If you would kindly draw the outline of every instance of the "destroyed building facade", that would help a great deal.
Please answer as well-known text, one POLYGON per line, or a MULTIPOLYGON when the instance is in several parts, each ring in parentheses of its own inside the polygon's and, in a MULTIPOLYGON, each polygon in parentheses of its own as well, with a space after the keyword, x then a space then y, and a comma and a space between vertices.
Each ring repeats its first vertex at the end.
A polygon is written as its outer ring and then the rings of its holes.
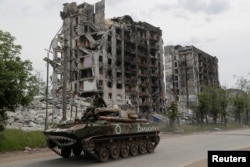
POLYGON ((174 46, 164 46, 165 66, 165 77, 167 85, 166 90, 169 101, 177 101, 180 105, 188 107, 198 104, 198 94, 204 86, 219 86, 218 65, 218 59, 193 46, 185 46, 185 47, 178 45, 174 46))
MULTIPOLYGON (((85 2, 79 5, 74 2, 65 4, 61 16, 63 23, 62 29, 54 39, 52 44, 53 54, 53 62, 49 64, 54 64, 53 81, 53 94, 59 96, 66 94, 76 93, 84 97, 91 96, 95 92, 99 92, 108 104, 116 104, 120 105, 129 103, 135 107, 139 113, 160 112, 163 107, 163 96, 164 92, 163 79, 163 62, 162 33, 161 29, 145 22, 136 22, 129 16, 117 17, 110 19, 105 19, 105 1, 102 0, 92 5, 85 2)), ((64 102, 68 96, 63 96, 64 102)))

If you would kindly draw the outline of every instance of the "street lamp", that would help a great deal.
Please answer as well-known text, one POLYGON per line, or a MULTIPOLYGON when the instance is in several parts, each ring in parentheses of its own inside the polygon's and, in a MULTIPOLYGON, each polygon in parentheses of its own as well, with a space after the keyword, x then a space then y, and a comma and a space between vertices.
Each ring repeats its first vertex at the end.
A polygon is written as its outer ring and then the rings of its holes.
POLYGON ((48 87, 49 73, 49 61, 48 63, 49 57, 49 53, 50 53, 54 54, 51 52, 53 42, 54 40, 61 31, 63 26, 61 26, 51 41, 49 48, 50 49, 45 49, 43 50, 47 51, 47 62, 46 60, 47 64, 47 70, 46 85, 46 109, 45 124, 44 131, 48 129, 48 89, 49 85, 48 87))
MULTIPOLYGON (((48 93, 49 85, 48 87, 49 73, 49 63, 47 60, 47 71, 46 84, 46 111, 45 120, 45 124, 44 131, 48 129, 48 93)), ((49 60, 49 56, 50 50, 45 49, 46 52, 47 50, 47 59, 48 61, 49 60)))

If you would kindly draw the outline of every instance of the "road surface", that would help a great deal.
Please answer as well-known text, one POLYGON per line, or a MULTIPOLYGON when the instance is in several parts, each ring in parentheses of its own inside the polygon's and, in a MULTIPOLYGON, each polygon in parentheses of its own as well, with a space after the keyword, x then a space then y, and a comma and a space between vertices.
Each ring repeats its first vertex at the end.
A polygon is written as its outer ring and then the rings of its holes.
POLYGON ((160 143, 154 153, 150 154, 140 155, 136 157, 131 157, 124 159, 120 159, 113 161, 109 161, 104 163, 100 163, 92 159, 78 158, 63 159, 49 150, 44 150, 39 152, 35 152, 14 154, 0 154, 0 167, 69 167, 81 167, 85 166, 96 167, 161 167, 174 167, 195 166, 195 162, 197 162, 198 160, 199 166, 206 166, 206 160, 208 150, 237 150, 244 149, 250 150, 250 129, 241 129, 243 130, 223 131, 219 131, 210 133, 206 133, 187 135, 173 136, 169 135, 161 134, 161 139, 160 143))

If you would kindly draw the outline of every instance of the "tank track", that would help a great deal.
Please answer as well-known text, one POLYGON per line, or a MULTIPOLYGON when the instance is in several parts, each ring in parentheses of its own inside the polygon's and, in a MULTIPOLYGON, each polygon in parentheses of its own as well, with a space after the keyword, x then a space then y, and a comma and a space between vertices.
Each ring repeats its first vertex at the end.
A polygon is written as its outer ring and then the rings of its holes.
POLYGON ((48 142, 48 145, 50 149, 59 155, 65 158, 80 156, 85 156, 92 157, 97 160, 101 162, 104 162, 110 160, 114 160, 120 158, 126 158, 129 156, 136 156, 139 154, 143 154, 155 152, 154 151, 160 141, 159 132, 150 132, 148 133, 144 133, 124 135, 117 135, 103 136, 95 137, 91 138, 91 144, 92 142, 91 150, 89 146, 85 145, 80 145, 72 147, 64 148, 59 149, 54 145, 48 142), (78 149, 81 148, 83 149, 78 149))

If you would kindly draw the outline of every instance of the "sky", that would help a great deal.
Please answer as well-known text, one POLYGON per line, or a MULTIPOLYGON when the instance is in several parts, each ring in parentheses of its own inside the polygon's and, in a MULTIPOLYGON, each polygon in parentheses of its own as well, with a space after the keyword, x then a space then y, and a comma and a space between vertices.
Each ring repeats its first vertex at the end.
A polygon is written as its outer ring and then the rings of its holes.
MULTIPOLYGON (((250 23, 249 19, 250 13, 250 0, 105 0, 105 18, 110 18, 131 15, 134 21, 144 21, 161 28, 163 33, 162 37, 164 42, 164 46, 169 45, 177 45, 188 46, 192 45, 209 54, 218 58, 219 74, 220 84, 228 88, 236 87, 237 78, 243 77, 249 80, 250 66, 250 23)), ((46 77, 46 64, 42 59, 47 56, 47 50, 51 42, 55 35, 62 25, 62 20, 59 12, 63 10, 63 3, 77 2, 78 5, 84 2, 92 4, 100 0, 6 0, 0 0, 0 30, 6 32, 10 32, 12 36, 16 37, 15 43, 22 46, 21 58, 24 60, 30 60, 33 64, 34 69, 42 76, 46 77)))

